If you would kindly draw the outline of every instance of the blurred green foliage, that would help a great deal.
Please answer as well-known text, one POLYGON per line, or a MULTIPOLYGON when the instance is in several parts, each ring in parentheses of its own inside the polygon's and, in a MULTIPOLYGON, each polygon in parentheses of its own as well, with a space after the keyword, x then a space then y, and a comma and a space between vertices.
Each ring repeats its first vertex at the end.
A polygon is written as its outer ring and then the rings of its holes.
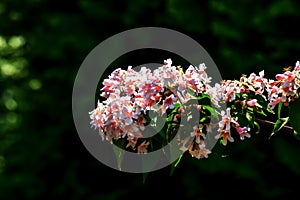
POLYGON ((146 26, 156 26, 170 28, 183 32, 199 42, 209 53, 219 68, 224 79, 236 79, 241 75, 264 70, 267 77, 272 78, 285 67, 292 65, 300 58, 300 39, 299 35, 300 3, 295 0, 256 1, 212 0, 208 1, 178 0, 159 1, 133 0, 126 1, 104 0, 100 1, 88 0, 63 1, 53 0, 1 0, 0 6, 0 199, 54 199, 59 197, 70 199, 117 199, 158 198, 162 193, 170 198, 199 199, 236 198, 243 199, 258 198, 271 199, 276 198, 297 199, 300 174, 300 142, 294 138, 292 133, 280 132, 268 140, 272 127, 262 127, 261 133, 242 142, 238 141, 224 148, 217 147, 210 158, 198 160, 192 158, 188 155, 184 157, 172 177, 169 177, 169 168, 149 174, 145 184, 142 184, 142 175, 121 173, 107 167, 100 163, 90 155, 80 141, 72 121, 71 98, 73 82, 80 65, 91 49, 107 38, 127 29, 146 26))

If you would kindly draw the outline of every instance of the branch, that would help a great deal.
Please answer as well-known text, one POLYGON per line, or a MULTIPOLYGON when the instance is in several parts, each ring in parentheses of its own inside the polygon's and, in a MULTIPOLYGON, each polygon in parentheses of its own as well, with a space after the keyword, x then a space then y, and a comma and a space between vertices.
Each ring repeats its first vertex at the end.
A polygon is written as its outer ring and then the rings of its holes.
MULTIPOLYGON (((275 122, 270 121, 257 118, 256 117, 256 121, 259 123, 270 126, 274 126, 275 124, 275 122)), ((294 130, 291 126, 285 126, 281 129, 289 132, 292 132, 293 134, 294 130)))

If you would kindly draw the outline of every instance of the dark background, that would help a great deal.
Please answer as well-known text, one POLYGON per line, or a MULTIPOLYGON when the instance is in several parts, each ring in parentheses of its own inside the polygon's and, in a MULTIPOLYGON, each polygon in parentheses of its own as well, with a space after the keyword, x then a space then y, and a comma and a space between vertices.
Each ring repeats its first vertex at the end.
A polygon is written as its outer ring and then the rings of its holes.
POLYGON ((143 185, 143 175, 122 173, 105 166, 88 153, 79 138, 73 124, 71 105, 72 86, 77 72, 83 60, 94 47, 112 35, 133 28, 148 26, 155 26, 169 28, 182 32, 199 42, 208 52, 214 60, 225 79, 236 79, 242 74, 257 73, 264 68, 267 78, 273 78, 276 73, 281 73, 283 68, 294 64, 300 57, 300 37, 299 32, 300 4, 297 0, 258 1, 248 0, 242 1, 226 0, 220 1, 212 0, 208 1, 176 0, 161 1, 131 0, 127 1, 105 0, 100 1, 86 0, 65 1, 53 0, 1 0, 0 5, 0 199, 55 199, 60 197, 67 199, 156 199, 160 197, 190 199, 218 199, 223 198, 246 199, 260 198, 267 199, 279 198, 298 199, 300 171, 300 144, 290 132, 281 131, 268 141, 271 127, 263 127, 261 133, 241 142, 230 143, 226 148, 213 154, 207 159, 196 160, 186 154, 173 175, 169 177, 170 167, 149 174, 143 185))

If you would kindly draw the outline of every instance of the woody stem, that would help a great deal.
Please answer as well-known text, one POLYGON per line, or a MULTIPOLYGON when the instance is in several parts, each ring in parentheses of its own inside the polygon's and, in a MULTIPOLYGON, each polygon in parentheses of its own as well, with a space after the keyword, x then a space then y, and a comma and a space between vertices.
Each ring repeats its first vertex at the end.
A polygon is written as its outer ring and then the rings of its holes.
MULTIPOLYGON (((256 120, 258 123, 270 126, 274 126, 275 124, 275 122, 270 121, 257 118, 256 119, 256 120)), ((290 131, 288 132, 292 132, 295 130, 290 126, 285 126, 281 129, 283 130, 290 131)))

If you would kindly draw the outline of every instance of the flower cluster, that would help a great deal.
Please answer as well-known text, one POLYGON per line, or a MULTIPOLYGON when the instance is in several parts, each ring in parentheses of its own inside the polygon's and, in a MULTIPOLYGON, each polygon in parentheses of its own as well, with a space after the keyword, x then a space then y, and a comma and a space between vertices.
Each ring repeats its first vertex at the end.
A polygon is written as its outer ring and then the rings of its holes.
MULTIPOLYGON (((239 81, 237 80, 227 80, 222 82, 222 87, 219 86, 217 91, 221 93, 218 99, 227 102, 235 101, 237 96, 236 94, 239 94, 252 92, 264 98, 264 99, 269 105, 272 110, 278 103, 283 102, 286 107, 289 103, 299 96, 298 95, 300 86, 300 65, 298 60, 295 66, 292 71, 286 71, 282 74, 276 74, 276 80, 268 79, 264 78, 264 71, 261 71, 258 76, 254 73, 251 73, 248 78, 245 75, 241 77, 239 81)), ((255 106, 257 101, 256 99, 247 99, 248 106, 255 106)))
POLYGON ((299 61, 298 61, 293 71, 286 71, 282 74, 277 74, 276 76, 276 80, 270 80, 269 84, 267 88, 268 94, 268 99, 272 108, 274 108, 279 102, 283 102, 285 106, 289 106, 289 102, 294 101, 294 99, 298 97, 300 85, 300 66, 299 61))
POLYGON ((264 70, 257 75, 253 73, 248 76, 243 76, 238 80, 225 80, 212 86, 210 84, 212 79, 205 73, 206 68, 205 64, 201 64, 197 67, 191 65, 185 71, 179 66, 173 66, 171 59, 167 59, 162 66, 152 71, 143 66, 138 72, 130 66, 125 70, 118 68, 108 78, 103 81, 102 96, 107 100, 99 102, 96 108, 90 112, 91 125, 99 130, 100 135, 111 143, 121 139, 126 140, 126 146, 123 148, 128 148, 139 153, 147 153, 149 146, 151 146, 151 139, 147 139, 143 138, 143 132, 151 120, 148 115, 150 111, 155 112, 160 116, 167 116, 167 120, 172 125, 164 126, 163 130, 166 140, 170 140, 176 133, 182 115, 189 114, 188 110, 198 110, 201 114, 201 119, 197 122, 190 122, 193 128, 186 137, 181 137, 179 143, 183 152, 187 151, 196 158, 207 157, 211 152, 206 146, 206 136, 212 132, 214 127, 218 127, 217 132, 216 139, 221 139, 222 144, 226 145, 227 141, 234 142, 233 132, 237 133, 240 139, 250 138, 251 129, 254 129, 254 111, 258 112, 264 109, 271 110, 279 103, 283 102, 285 106, 298 97, 300 84, 300 66, 298 61, 293 71, 286 71, 282 74, 278 74, 275 81, 264 78, 264 70), (208 104, 189 104, 189 100, 196 100, 199 102, 204 98, 210 99, 208 104), (218 121, 215 125, 209 122, 213 115, 218 121), (226 110, 221 110, 221 104, 226 105, 226 110))
MULTIPOLYGON (((107 99, 102 102, 98 102, 97 108, 90 112, 91 123, 95 128, 99 128, 101 136, 112 142, 115 140, 126 137, 128 141, 127 147, 135 149, 139 138, 143 137, 142 133, 145 127, 147 111, 153 110, 162 116, 166 113, 168 109, 174 109, 175 104, 182 104, 192 98, 191 94, 186 91, 189 89, 196 93, 204 93, 208 84, 210 79, 205 72, 206 67, 203 63, 199 68, 190 66, 184 74, 181 68, 173 66, 171 59, 167 59, 163 66, 156 69, 152 72, 143 66, 139 71, 134 71, 130 65, 127 70, 117 69, 104 81, 101 96, 107 99)), ((137 149, 140 153, 147 151, 142 146, 147 147, 148 142, 142 142, 137 149)))
POLYGON ((230 112, 230 108, 227 108, 226 113, 226 115, 224 111, 221 112, 222 118, 222 119, 219 123, 219 128, 218 130, 219 134, 214 137, 217 139, 222 138, 222 144, 225 145, 227 144, 227 140, 231 142, 235 141, 231 135, 231 128, 234 127, 239 135, 240 135, 240 139, 242 140, 246 137, 250 138, 249 130, 251 130, 247 127, 241 127, 237 121, 233 118, 231 116, 230 112))

